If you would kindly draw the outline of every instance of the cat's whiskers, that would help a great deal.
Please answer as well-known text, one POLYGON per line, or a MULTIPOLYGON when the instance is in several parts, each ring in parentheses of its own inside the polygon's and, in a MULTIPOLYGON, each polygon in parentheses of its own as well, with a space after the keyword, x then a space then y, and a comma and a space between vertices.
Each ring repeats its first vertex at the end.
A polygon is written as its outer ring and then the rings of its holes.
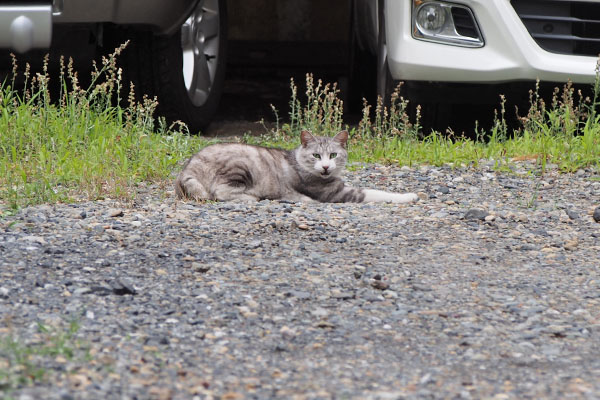
POLYGON ((336 164, 334 160, 326 156, 322 156, 321 159, 316 162, 314 168, 321 174, 319 175, 326 176, 333 175, 334 171, 336 171, 336 164))

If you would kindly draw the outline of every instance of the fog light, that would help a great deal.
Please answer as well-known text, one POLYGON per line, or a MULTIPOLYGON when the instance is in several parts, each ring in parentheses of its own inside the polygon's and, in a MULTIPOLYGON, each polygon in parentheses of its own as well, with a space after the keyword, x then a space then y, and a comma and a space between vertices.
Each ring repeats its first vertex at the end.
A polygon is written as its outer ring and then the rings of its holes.
POLYGON ((413 0, 412 17, 412 34, 415 39, 423 40, 437 43, 461 46, 464 47, 480 47, 484 46, 484 40, 472 10, 468 6, 436 0, 413 0))
POLYGON ((444 26, 446 19, 446 11, 438 4, 432 3, 428 4, 426 3, 418 9, 416 19, 417 24, 425 31, 427 31, 432 34, 440 32, 444 26))

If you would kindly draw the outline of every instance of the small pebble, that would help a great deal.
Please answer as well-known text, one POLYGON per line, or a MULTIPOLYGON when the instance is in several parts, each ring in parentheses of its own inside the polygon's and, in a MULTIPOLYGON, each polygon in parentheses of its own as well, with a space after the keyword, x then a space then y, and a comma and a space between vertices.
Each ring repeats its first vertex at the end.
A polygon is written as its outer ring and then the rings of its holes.
POLYGON ((489 215, 487 211, 480 209, 470 209, 465 213, 464 218, 466 220, 479 220, 484 221, 487 216, 489 215))
POLYGON ((598 207, 594 210, 593 215, 593 217, 594 221, 599 222, 600 222, 600 207, 598 207))
POLYGON ((108 216, 113 218, 117 217, 121 217, 124 215, 124 211, 121 209, 110 209, 107 214, 108 216))

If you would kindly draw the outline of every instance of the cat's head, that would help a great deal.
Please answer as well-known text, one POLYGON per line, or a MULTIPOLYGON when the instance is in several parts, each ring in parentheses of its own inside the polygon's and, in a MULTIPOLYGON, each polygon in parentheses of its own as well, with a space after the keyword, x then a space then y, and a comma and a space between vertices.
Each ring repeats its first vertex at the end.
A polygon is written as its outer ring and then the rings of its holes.
POLYGON ((298 151, 297 155, 297 159, 300 165, 307 171, 316 176, 327 178, 340 175, 343 171, 347 158, 347 151, 346 149, 348 137, 348 132, 344 130, 340 132, 334 137, 327 137, 313 136, 309 131, 301 131, 301 146, 298 151))

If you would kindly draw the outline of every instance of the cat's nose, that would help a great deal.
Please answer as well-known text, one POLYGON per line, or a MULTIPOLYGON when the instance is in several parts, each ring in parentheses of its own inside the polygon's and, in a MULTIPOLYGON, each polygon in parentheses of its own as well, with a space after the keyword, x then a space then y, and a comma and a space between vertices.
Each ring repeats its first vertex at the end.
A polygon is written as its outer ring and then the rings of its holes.
POLYGON ((322 165, 322 167, 326 172, 328 170, 329 166, 330 165, 322 165))

